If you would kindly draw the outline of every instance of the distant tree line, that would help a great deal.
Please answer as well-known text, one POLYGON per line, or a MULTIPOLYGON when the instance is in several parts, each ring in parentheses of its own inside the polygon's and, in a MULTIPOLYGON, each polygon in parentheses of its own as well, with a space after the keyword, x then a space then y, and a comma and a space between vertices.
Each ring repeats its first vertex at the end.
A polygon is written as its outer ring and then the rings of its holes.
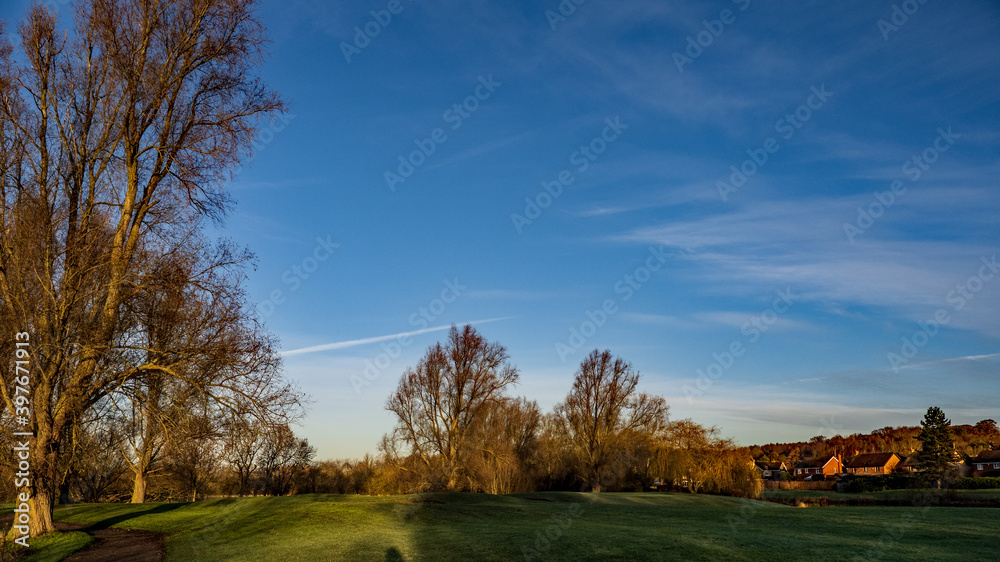
MULTIPOLYGON (((536 402, 509 393, 520 377, 502 345, 490 342, 470 326, 452 328, 445 342, 432 345, 417 365, 405 371, 385 407, 396 416, 396 427, 378 443, 379 453, 359 460, 315 460, 315 450, 306 440, 295 436, 288 423, 270 423, 213 405, 212 401, 167 379, 145 380, 142 393, 163 395, 140 401, 105 400, 74 428, 61 457, 65 470, 60 486, 60 501, 190 501, 210 496, 279 495, 310 493, 397 494, 442 491, 460 491, 499 494, 544 490, 603 491, 679 490, 756 497, 763 486, 746 450, 691 420, 669 420, 665 399, 639 391, 640 376, 630 363, 606 350, 593 350, 579 365, 565 399, 550 412, 542 412, 536 402)), ((14 493, 9 476, 14 459, 5 459, 0 470, 0 488, 9 499, 14 493)), ((0 446, 0 455, 9 455, 10 447, 0 446)))
POLYGON ((386 408, 396 416, 396 427, 379 443, 380 456, 355 463, 324 463, 317 470, 332 476, 339 492, 353 485, 352 492, 380 494, 438 491, 508 493, 541 490, 631 491, 660 488, 750 496, 758 495, 762 485, 746 451, 719 437, 716 428, 706 428, 688 420, 670 421, 665 399, 639 391, 640 375, 629 362, 607 350, 594 350, 580 363, 566 397, 549 413, 542 412, 536 402, 508 394, 520 377, 502 345, 488 341, 471 326, 452 327, 446 342, 433 345, 415 367, 404 372, 395 391, 388 398, 386 408))
POLYGON ((953 425, 939 407, 930 407, 918 426, 884 427, 867 434, 835 435, 828 438, 818 434, 807 442, 777 443, 749 447, 748 452, 754 459, 766 461, 783 461, 791 470, 801 459, 839 455, 846 461, 857 454, 882 452, 895 453, 904 459, 913 456, 920 470, 937 479, 953 476, 954 463, 974 457, 981 452, 1000 449, 1000 429, 994 419, 984 419, 972 425, 953 425))

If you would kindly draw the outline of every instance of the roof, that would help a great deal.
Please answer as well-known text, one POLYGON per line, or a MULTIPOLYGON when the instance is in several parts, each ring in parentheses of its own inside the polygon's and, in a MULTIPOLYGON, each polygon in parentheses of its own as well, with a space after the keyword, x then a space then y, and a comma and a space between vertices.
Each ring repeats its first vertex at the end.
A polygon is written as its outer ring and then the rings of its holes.
POLYGON ((845 464, 845 468, 879 467, 885 467, 894 457, 898 460, 899 457, 894 453, 866 453, 855 456, 850 462, 845 464))
POLYGON ((1000 450, 994 450, 990 451, 984 451, 980 452, 978 456, 971 460, 970 462, 980 462, 989 461, 1000 462, 1000 450))
POLYGON ((817 457, 804 459, 796 465, 795 469, 804 468, 820 468, 824 467, 832 461, 837 460, 833 455, 828 457, 817 457))
POLYGON ((781 461, 755 461, 755 465, 762 470, 769 470, 773 471, 782 470, 785 464, 781 461))

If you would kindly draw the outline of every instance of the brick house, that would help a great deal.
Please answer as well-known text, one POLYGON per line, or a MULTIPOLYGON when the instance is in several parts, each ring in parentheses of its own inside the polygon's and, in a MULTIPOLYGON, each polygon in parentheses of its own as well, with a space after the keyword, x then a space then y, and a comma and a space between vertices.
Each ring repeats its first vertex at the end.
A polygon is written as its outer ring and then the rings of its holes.
POLYGON ((971 467, 971 476, 1000 476, 1000 450, 994 450, 990 451, 984 451, 968 462, 971 467))
POLYGON ((794 475, 797 480, 802 480, 808 477, 819 475, 823 475, 824 478, 843 472, 843 463, 838 457, 833 456, 803 459, 800 463, 796 465, 794 475))
POLYGON ((849 462, 844 465, 845 472, 850 474, 867 475, 882 475, 891 473, 900 462, 900 457, 894 453, 866 453, 857 455, 849 462))

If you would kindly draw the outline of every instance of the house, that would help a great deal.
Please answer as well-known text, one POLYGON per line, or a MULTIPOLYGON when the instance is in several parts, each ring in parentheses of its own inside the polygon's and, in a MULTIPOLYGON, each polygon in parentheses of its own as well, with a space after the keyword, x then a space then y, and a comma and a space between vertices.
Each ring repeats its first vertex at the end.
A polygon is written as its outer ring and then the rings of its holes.
POLYGON ((993 450, 991 451, 984 451, 968 462, 972 469, 971 476, 1000 476, 1000 450, 993 450))
POLYGON ((754 465, 759 472, 763 480, 775 480, 780 479, 782 474, 786 474, 788 471, 787 467, 784 462, 778 461, 773 462, 765 461, 754 461, 754 465))
MULTIPOLYGON (((895 467, 896 472, 917 473, 923 471, 920 465, 919 452, 913 452, 895 467)), ((970 476, 974 471, 975 465, 971 461, 967 464, 965 460, 960 459, 949 463, 950 466, 955 476, 970 476)))
POLYGON ((804 459, 796 465, 794 475, 796 479, 801 480, 819 475, 824 478, 843 472, 843 463, 837 456, 829 456, 804 459))
POLYGON ((896 470, 900 472, 914 473, 919 472, 920 468, 919 464, 918 453, 912 453, 896 466, 896 470))
POLYGON ((845 464, 844 468, 846 473, 860 475, 882 475, 891 473, 900 462, 900 457, 894 453, 866 453, 857 455, 849 462, 845 464))

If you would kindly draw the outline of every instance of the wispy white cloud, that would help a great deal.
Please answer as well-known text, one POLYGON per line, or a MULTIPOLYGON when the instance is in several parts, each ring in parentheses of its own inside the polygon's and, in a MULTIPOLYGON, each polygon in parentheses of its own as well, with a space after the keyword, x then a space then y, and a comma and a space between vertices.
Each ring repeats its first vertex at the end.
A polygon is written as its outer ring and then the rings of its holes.
POLYGON ((520 290, 500 289, 486 289, 484 290, 471 290, 466 293, 469 298, 492 299, 527 300, 537 300, 554 298, 566 295, 563 293, 548 291, 520 290))
MULTIPOLYGON (((899 319, 924 320, 934 309, 946 306, 948 293, 982 268, 981 258, 997 253, 998 248, 986 243, 1000 204, 995 198, 984 199, 980 190, 955 191, 950 203, 950 221, 938 214, 942 204, 931 194, 924 201, 918 196, 907 202, 908 208, 890 208, 884 218, 851 245, 842 226, 855 221, 858 207, 872 202, 871 195, 791 201, 754 202, 742 208, 694 219, 640 227, 612 238, 617 241, 641 244, 660 244, 678 249, 677 257, 696 266, 695 270, 707 293, 742 295, 790 284, 803 299, 836 307, 849 303, 893 309, 899 319), (930 240, 915 238, 894 239, 897 230, 906 230, 920 224, 919 216, 931 221, 944 221, 957 232, 951 239, 930 240)), ((976 294, 976 305, 953 315, 952 327, 965 327, 1000 336, 995 319, 985 311, 1000 308, 1000 281, 976 294)))
MULTIPOLYGON (((624 313, 620 316, 624 319, 638 324, 657 325, 681 330, 702 329, 720 326, 741 329, 760 311, 746 312, 720 310, 699 312, 687 316, 650 314, 644 313, 624 313)), ((780 317, 770 329, 775 330, 800 330, 815 329, 816 327, 806 322, 786 317, 780 317)))
MULTIPOLYGON (((281 352, 281 355, 286 356, 296 355, 326 351, 343 349, 402 338, 415 336, 423 334, 441 331, 450 329, 452 325, 443 325, 419 330, 360 339, 343 341, 295 349, 281 352)), ((476 325, 506 320, 513 317, 502 317, 459 323, 462 324, 476 325)))
POLYGON ((978 362, 981 361, 995 361, 1000 360, 1000 353, 993 354, 973 355, 967 356, 947 358, 934 361, 899 366, 900 370, 907 369, 924 369, 929 367, 951 363, 978 362))
POLYGON ((457 163, 484 155, 494 151, 498 150, 524 142, 531 138, 536 134, 533 130, 523 133, 483 144, 467 149, 437 163, 424 167, 425 171, 450 166, 457 163))

